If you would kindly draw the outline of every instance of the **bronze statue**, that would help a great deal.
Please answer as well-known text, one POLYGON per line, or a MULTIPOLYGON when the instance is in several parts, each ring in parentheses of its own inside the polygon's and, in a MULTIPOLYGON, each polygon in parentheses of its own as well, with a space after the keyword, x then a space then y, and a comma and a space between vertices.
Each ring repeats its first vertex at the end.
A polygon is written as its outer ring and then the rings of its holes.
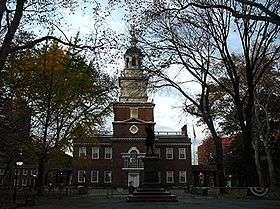
POLYGON ((146 148, 146 155, 150 154, 149 153, 150 148, 151 150, 151 154, 154 155, 154 149, 155 135, 153 130, 151 126, 146 126, 145 130, 146 132, 146 138, 145 142, 146 148))

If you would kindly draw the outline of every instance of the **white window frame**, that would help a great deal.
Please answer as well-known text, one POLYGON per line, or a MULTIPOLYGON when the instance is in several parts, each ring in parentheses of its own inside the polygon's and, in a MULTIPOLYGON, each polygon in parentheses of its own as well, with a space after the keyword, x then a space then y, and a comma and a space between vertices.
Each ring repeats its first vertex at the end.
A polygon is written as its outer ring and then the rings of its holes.
POLYGON ((37 176, 37 169, 32 169, 31 174, 37 176))
POLYGON ((155 148, 155 152, 158 156, 159 159, 161 159, 161 148, 155 148))
POLYGON ((79 157, 85 157, 87 155, 87 151, 86 147, 79 147, 79 157))
POLYGON ((22 175, 28 175, 28 170, 27 169, 23 169, 22 171, 22 175))
POLYGON ((105 147, 104 154, 104 158, 107 159, 112 159, 112 147, 105 147), (108 153, 109 157, 106 156, 108 153))
POLYGON ((99 147, 95 147, 97 146, 93 147, 92 148, 92 159, 99 159, 100 150, 99 147), (94 154, 97 154, 97 156, 94 156, 94 154))
POLYGON ((187 178, 186 171, 179 171, 179 183, 186 183, 187 182, 187 178), (184 177, 184 181, 181 180, 181 177, 184 177))
POLYGON ((138 112, 138 108, 132 107, 130 109, 130 118, 136 118, 137 120, 139 113, 138 112))
POLYGON ((173 152, 173 148, 166 148, 166 159, 173 159, 174 157, 173 152), (169 157, 169 153, 171 156, 172 157, 169 157))
POLYGON ((180 159, 186 159, 186 148, 178 148, 179 158, 180 159), (183 156, 184 157, 181 157, 181 153, 183 156))
POLYGON ((166 183, 174 183, 174 172, 172 171, 166 171, 166 183), (173 180, 169 181, 169 177, 173 178, 171 179, 173 180))
POLYGON ((91 182, 94 183, 98 183, 99 181, 99 171, 97 170, 91 170, 91 182), (93 173, 96 172, 96 180, 93 180, 93 173))
POLYGON ((17 168, 14 170, 15 174, 15 175, 19 176, 20 174, 21 173, 19 168, 17 168))
POLYGON ((112 171, 106 170, 108 171, 104 171, 104 183, 111 183, 112 181, 112 171), (106 181, 106 176, 107 172, 109 176, 109 181, 106 181))
POLYGON ((85 177, 85 172, 86 174, 85 170, 78 170, 78 176, 77 174, 78 179, 78 183, 85 183, 86 178, 85 177))

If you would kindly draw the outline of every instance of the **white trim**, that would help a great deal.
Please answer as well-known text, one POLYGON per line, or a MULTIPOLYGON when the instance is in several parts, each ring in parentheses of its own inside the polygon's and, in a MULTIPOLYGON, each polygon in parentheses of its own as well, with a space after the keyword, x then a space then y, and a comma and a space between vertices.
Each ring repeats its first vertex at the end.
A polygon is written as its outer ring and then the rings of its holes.
POLYGON ((179 171, 179 183, 186 183, 187 182, 187 178, 186 171, 179 171), (181 177, 184 177, 185 179, 185 181, 181 181, 181 177))
POLYGON ((100 151, 99 147, 95 146, 93 147, 92 148, 92 152, 91 159, 99 159, 99 155, 100 151), (93 154, 97 154, 96 158, 95 156, 94 158, 93 154), (94 149, 96 151, 97 149, 97 152, 94 152, 94 149))
POLYGON ((99 171, 97 170, 91 170, 91 183, 98 183, 99 181, 99 171), (93 172, 96 171, 96 175, 97 177, 96 176, 97 180, 95 181, 93 181, 93 172))
POLYGON ((178 155, 179 159, 187 159, 186 158, 186 148, 178 148, 178 155), (181 153, 185 155, 184 156, 183 158, 180 157, 180 150, 183 150, 183 153, 181 153))
POLYGON ((161 159, 161 148, 157 147, 156 149, 155 147, 155 154, 157 154, 159 159, 161 159))
POLYGON ((129 154, 133 151, 136 151, 138 155, 139 153, 140 155, 140 152, 137 147, 132 147, 128 150, 127 154, 129 154))
POLYGON ((105 147, 104 150, 104 159, 112 159, 112 153, 113 155, 112 147, 105 147), (106 154, 109 154, 109 157, 106 157, 106 154))
POLYGON ((103 175, 104 173, 104 183, 112 183, 112 171, 108 170, 107 170, 105 171, 104 171, 103 175), (109 173, 109 179, 110 177, 109 181, 106 181, 106 173, 109 173))
POLYGON ((79 157, 83 157, 87 156, 87 147, 83 146, 84 147, 79 147, 79 157))
POLYGON ((22 175, 28 175, 28 170, 27 169, 23 169, 22 171, 22 175))
POLYGON ((78 176, 77 174, 78 179, 78 183, 85 183, 86 178, 85 177, 85 170, 78 170, 78 176), (82 177, 79 175, 84 175, 82 177))
POLYGON ((168 147, 168 148, 165 149, 165 153, 166 151, 165 155, 166 159, 170 160, 174 159, 174 152, 173 148, 168 147), (171 154, 172 156, 173 157, 168 157, 168 154, 171 154), (168 153, 168 150, 172 152, 170 153, 168 153))
POLYGON ((166 183, 174 183, 174 171, 166 171, 166 183), (171 177, 173 179, 170 181, 168 181, 168 177, 171 177), (169 175, 170 174, 172 175, 169 175))
POLYGON ((144 170, 144 168, 122 168, 122 170, 144 170))

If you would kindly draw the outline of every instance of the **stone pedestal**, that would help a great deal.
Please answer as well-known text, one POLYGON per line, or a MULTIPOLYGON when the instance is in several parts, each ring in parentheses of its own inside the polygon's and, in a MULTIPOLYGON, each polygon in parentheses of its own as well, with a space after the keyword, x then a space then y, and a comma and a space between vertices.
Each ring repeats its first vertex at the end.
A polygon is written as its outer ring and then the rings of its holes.
POLYGON ((161 163, 157 156, 155 155, 148 155, 143 159, 144 165, 144 180, 140 187, 132 194, 128 196, 128 202, 176 202, 177 200, 176 196, 171 194, 171 193, 164 190, 159 182, 159 178, 158 173, 160 166, 161 168, 161 163))

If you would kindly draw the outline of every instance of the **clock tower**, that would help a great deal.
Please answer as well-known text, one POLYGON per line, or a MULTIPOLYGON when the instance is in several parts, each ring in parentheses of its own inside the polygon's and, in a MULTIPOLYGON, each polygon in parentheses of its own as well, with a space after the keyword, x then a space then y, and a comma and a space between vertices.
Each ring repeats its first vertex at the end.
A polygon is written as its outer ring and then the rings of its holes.
POLYGON ((125 52, 124 56, 125 62, 125 66, 123 71, 119 79, 119 83, 120 93, 119 101, 113 105, 114 114, 113 131, 113 138, 146 138, 145 127, 147 125, 152 125, 154 128, 154 116, 153 114, 154 104, 148 101, 147 91, 147 87, 148 81, 144 74, 142 67, 142 60, 144 56, 141 51, 137 46, 137 41, 136 37, 135 32, 131 32, 131 47, 125 52))

